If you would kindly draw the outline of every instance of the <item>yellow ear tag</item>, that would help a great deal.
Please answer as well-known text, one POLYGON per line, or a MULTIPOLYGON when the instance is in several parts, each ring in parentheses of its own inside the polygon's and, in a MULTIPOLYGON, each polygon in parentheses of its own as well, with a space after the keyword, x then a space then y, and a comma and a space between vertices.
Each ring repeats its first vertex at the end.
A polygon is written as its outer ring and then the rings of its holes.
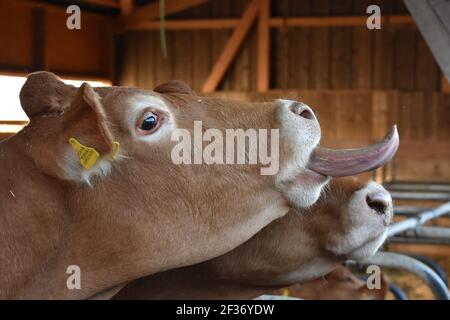
POLYGON ((289 296, 290 294, 290 293, 289 289, 285 288, 282 290, 282 291, 281 295, 284 296, 289 296))
POLYGON ((120 143, 116 141, 114 141, 113 144, 113 150, 110 156, 112 160, 113 159, 114 160, 119 152, 120 148, 120 143))
POLYGON ((100 157, 99 153, 93 148, 82 145, 81 143, 74 138, 69 138, 69 142, 73 148, 77 153, 79 157, 81 165, 86 169, 88 170, 97 162, 100 157))

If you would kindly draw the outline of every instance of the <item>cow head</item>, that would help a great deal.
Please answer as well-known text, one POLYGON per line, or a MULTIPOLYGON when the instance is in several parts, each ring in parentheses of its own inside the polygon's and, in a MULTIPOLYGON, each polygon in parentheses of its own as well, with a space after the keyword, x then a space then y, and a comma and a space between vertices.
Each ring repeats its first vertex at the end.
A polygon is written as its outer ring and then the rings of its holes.
MULTIPOLYGON (((19 256, 28 273, 33 273, 44 259, 48 265, 40 271, 47 280, 57 274, 50 297, 85 297, 114 285, 151 273, 202 261, 227 252, 243 242, 273 220, 284 215, 290 206, 307 207, 314 203, 331 175, 352 174, 342 169, 344 152, 321 150, 317 148, 320 138, 320 127, 311 109, 304 104, 283 100, 258 104, 199 97, 184 83, 172 82, 159 86, 152 91, 121 87, 91 88, 87 83, 78 88, 66 85, 51 73, 41 72, 30 75, 21 92, 21 103, 31 122, 20 133, 0 145, 4 166, 4 195, 11 189, 29 197, 2 199, 1 212, 33 211, 27 223, 38 231, 38 216, 45 216, 49 222, 44 226, 54 232, 49 240, 42 239, 39 249, 26 256, 27 248, 19 244, 11 254, 19 256), (173 162, 173 152, 178 143, 172 139, 175 132, 188 133, 195 140, 195 121, 202 121, 201 132, 211 128, 223 133, 228 129, 254 129, 279 130, 279 170, 273 175, 261 175, 262 164, 213 165, 204 163, 178 164, 173 162), (85 286, 80 291, 67 291, 67 265, 78 265, 83 273, 85 286), (336 159, 336 163, 328 164, 322 160, 328 157, 336 159)), ((399 137, 392 134, 377 154, 363 149, 350 157, 367 164, 356 168, 358 172, 370 169, 393 155, 399 137)), ((43 283, 32 280, 24 292, 38 292, 43 283)), ((266 141, 265 148, 278 141, 275 134, 266 141)), ((193 153, 206 143, 202 141, 191 149, 193 153)), ((11 280, 5 287, 18 284, 11 280)), ((18 237, 11 234, 7 242, 18 237)))
POLYGON ((323 196, 310 210, 304 210, 299 215, 298 209, 275 221, 265 228, 249 241, 227 254, 209 262, 213 273, 217 272, 216 277, 232 280, 238 279, 242 282, 255 283, 267 285, 287 285, 316 278, 329 272, 347 259, 362 260, 374 254, 384 242, 388 224, 392 221, 393 211, 392 200, 388 192, 380 185, 374 182, 364 182, 355 178, 339 178, 332 181, 329 186, 329 190, 324 191, 323 196))

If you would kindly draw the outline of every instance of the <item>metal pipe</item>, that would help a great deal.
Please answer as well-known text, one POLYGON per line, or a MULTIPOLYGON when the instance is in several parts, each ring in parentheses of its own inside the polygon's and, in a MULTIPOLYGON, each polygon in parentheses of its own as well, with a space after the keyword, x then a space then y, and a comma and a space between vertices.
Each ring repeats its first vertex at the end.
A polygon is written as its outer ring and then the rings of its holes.
POLYGON ((401 235, 403 235, 412 237, 429 238, 433 238, 446 239, 450 240, 450 228, 442 227, 427 227, 421 226, 423 227, 415 228, 417 229, 408 230, 401 235))
POLYGON ((392 191, 390 192, 392 199, 399 200, 427 200, 446 201, 450 201, 450 193, 444 192, 416 192, 396 191, 392 191))
POLYGON ((450 245, 450 241, 449 239, 445 239, 425 238, 413 237, 399 236, 395 236, 389 239, 389 243, 395 243, 416 244, 423 244, 442 245, 450 245))
POLYGON ((417 191, 422 192, 420 191, 439 192, 449 192, 450 194, 450 184, 446 184, 428 183, 429 184, 421 183, 388 183, 383 186, 388 190, 391 191, 417 191))
POLYGON ((450 213, 450 202, 448 202, 434 209, 423 212, 419 214, 414 217, 409 218, 389 226, 387 231, 388 237, 390 237, 410 229, 416 228, 422 225, 426 222, 430 220, 446 214, 450 213))
POLYGON ((377 252, 374 256, 361 262, 350 261, 349 263, 361 266, 376 265, 383 267, 401 269, 413 273, 424 281, 431 289, 436 299, 441 300, 450 300, 450 294, 447 287, 439 276, 428 266, 421 262, 408 256, 396 253, 388 252, 377 252))
POLYGON ((433 209, 433 208, 420 207, 412 206, 394 206, 394 215, 416 215, 422 212, 427 211, 433 209))

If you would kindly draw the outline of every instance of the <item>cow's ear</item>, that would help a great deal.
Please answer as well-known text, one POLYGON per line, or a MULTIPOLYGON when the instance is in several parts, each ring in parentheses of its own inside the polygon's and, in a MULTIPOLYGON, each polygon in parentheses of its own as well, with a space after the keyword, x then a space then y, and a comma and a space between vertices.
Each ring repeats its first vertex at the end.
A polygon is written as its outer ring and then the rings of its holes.
POLYGON ((189 85, 182 81, 178 80, 173 80, 166 82, 155 87, 153 90, 154 91, 158 93, 165 94, 185 94, 194 96, 198 96, 195 92, 189 85))
POLYGON ((63 115, 62 124, 62 128, 65 132, 64 136, 69 136, 75 139, 84 145, 95 148, 101 154, 110 154, 113 150, 113 139, 107 123, 106 116, 99 96, 88 83, 83 83, 78 90, 74 99, 63 115))
POLYGON ((23 109, 27 115, 31 120, 35 117, 46 115, 54 114, 56 115, 62 113, 65 108, 69 106, 76 91, 76 88, 63 82, 55 75, 49 72, 36 72, 29 75, 20 92, 20 101, 23 109))
POLYGON ((118 151, 118 143, 113 140, 102 104, 100 98, 88 83, 83 83, 77 92, 72 104, 65 110, 62 120, 62 134, 66 148, 63 166, 64 176, 72 180, 84 180, 88 182, 92 175, 106 175, 110 168, 109 163, 118 151))

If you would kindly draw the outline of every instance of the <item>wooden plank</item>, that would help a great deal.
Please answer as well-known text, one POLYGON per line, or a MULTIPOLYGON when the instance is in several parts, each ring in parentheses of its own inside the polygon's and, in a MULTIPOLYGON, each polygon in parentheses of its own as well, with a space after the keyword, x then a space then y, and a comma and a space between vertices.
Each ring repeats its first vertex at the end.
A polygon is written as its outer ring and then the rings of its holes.
POLYGON ((134 70, 137 75, 138 81, 138 87, 150 90, 154 88, 156 85, 154 70, 155 69, 154 60, 154 50, 152 50, 152 43, 156 40, 153 34, 148 32, 143 32, 139 33, 139 39, 137 44, 138 48, 137 65, 139 67, 134 70))
MULTIPOLYGON (((302 17, 276 18, 272 18, 270 22, 271 27, 280 27, 284 26, 293 27, 320 27, 343 26, 366 26, 367 19, 367 15, 352 15, 350 16, 344 16, 302 17)), ((394 25, 415 26, 414 20, 408 15, 388 15, 380 17, 382 25, 386 27, 390 25, 394 25)))
POLYGON ((2 69, 11 69, 12 72, 15 69, 22 70, 26 73, 30 70, 33 64, 33 7, 21 4, 18 4, 4 1, 0 1, 0 39, 2 43, 0 51, 0 65, 2 65, 2 69))
MULTIPOLYGON (((330 56, 330 87, 336 89, 349 88, 350 86, 351 54, 352 46, 352 29, 349 27, 338 27, 330 29, 330 41, 331 45, 330 56)), ((333 15, 340 14, 347 14, 351 12, 352 8, 352 0, 344 0, 339 2, 332 1, 331 6, 331 11, 333 15)))
POLYGON ((158 39, 153 41, 154 45, 155 61, 155 65, 158 66, 156 70, 156 83, 160 84, 174 79, 173 75, 174 71, 173 65, 175 60, 174 42, 175 36, 173 31, 166 33, 167 43, 167 58, 163 55, 160 41, 159 41, 159 32, 153 32, 154 39, 158 39))
MULTIPOLYGON (((206 78, 207 78, 212 60, 211 57, 211 48, 212 42, 211 35, 211 31, 205 30, 195 30, 193 37, 193 79, 192 86, 195 91, 200 91, 202 85, 206 78)), ((196 8, 196 13, 203 15, 210 15, 211 9, 208 5, 206 8, 202 7, 196 8)))
POLYGON ((417 31, 416 40, 416 48, 417 52, 416 57, 415 81, 416 79, 415 88, 419 90, 434 91, 438 91, 440 87, 440 75, 439 68, 429 48, 424 40, 421 35, 417 31))
POLYGON ((409 127, 410 135, 411 139, 416 140, 422 140, 427 138, 425 135, 425 127, 427 126, 427 122, 431 115, 430 104, 431 106, 431 101, 428 101, 429 104, 425 103, 425 98, 423 92, 414 92, 410 93, 406 93, 410 98, 410 105, 408 106, 410 109, 410 118, 409 127))
POLYGON ((192 46, 194 42, 193 35, 192 31, 185 31, 174 31, 174 41, 173 45, 175 54, 171 59, 174 63, 172 67, 173 79, 181 80, 189 84, 193 83, 193 53, 192 46), (187 51, 186 48, 190 48, 187 51))
POLYGON ((390 28, 386 28, 374 31, 373 63, 372 78, 372 88, 377 89, 393 89, 393 80, 394 74, 393 69, 394 65, 394 31, 390 28))
MULTIPOLYGON (((310 27, 339 27, 366 26, 367 16, 336 16, 334 17, 273 17, 269 19, 269 26, 272 28, 282 29, 287 27, 291 28, 310 27)), ((201 19, 165 19, 165 27, 168 29, 189 29, 193 30, 200 29, 234 29, 239 23, 241 19, 233 18, 203 18, 201 19)), ((414 22, 410 16, 391 15, 393 16, 383 16, 381 20, 384 27, 399 25, 410 26, 415 26, 414 22)), ((159 21, 151 20, 145 20, 130 26, 127 30, 159 30, 160 26, 159 21)), ((308 2, 304 3, 298 4, 308 6, 308 2)), ((297 6, 297 1, 293 3, 297 6)))
POLYGON ((398 29, 395 34, 394 53, 395 60, 394 61, 394 87, 403 90, 413 90, 415 85, 415 73, 411 71, 415 69, 416 56, 415 53, 415 38, 417 34, 415 30, 409 29, 398 29))
POLYGON ((412 159, 418 162, 423 161, 438 159, 444 160, 448 160, 450 156, 450 141, 429 141, 428 139, 416 140, 407 139, 406 137, 400 137, 401 141, 401 146, 398 151, 396 158, 401 161, 408 160, 412 159))
POLYGON ((384 92, 376 92, 372 94, 371 113, 372 130, 371 135, 371 140, 377 141, 384 137, 391 125, 389 122, 388 114, 389 106, 389 94, 384 92))
POLYGON ((444 95, 440 95, 440 100, 438 103, 438 139, 441 141, 450 141, 450 105, 450 97, 449 93, 444 95))
POLYGON ((46 68, 51 71, 56 72, 62 71, 68 74, 86 74, 99 77, 107 78, 111 77, 111 68, 110 53, 113 46, 114 36, 113 20, 107 17, 92 14, 88 12, 83 12, 82 17, 82 26, 80 30, 70 30, 65 27, 65 23, 67 16, 65 11, 62 7, 61 10, 46 10, 45 29, 45 36, 46 68))
POLYGON ((358 89, 367 89, 371 88, 372 72, 372 53, 373 51, 372 46, 373 32, 365 27, 355 27, 353 30, 352 57, 351 80, 351 87, 358 89))
POLYGON ((138 70, 136 66, 137 62, 137 54, 136 56, 137 48, 136 50, 137 44, 137 33, 134 32, 126 35, 125 42, 126 42, 125 46, 123 64, 122 68, 121 77, 119 81, 119 85, 133 87, 137 87, 136 74, 135 70, 138 70))
MULTIPOLYGON (((372 66, 373 36, 376 31, 369 30, 366 26, 362 27, 353 27, 352 60, 351 83, 352 88, 363 89, 371 88, 372 66)), ((374 2, 371 0, 360 0, 353 3, 353 13, 358 15, 366 13, 367 7, 374 2)))
MULTIPOLYGON (((309 84, 310 88, 318 89, 327 88, 329 87, 329 29, 325 26, 320 28, 315 28, 311 30, 310 41, 310 55, 311 53, 310 67, 309 84)), ((326 0, 322 0, 318 2, 315 2, 312 8, 312 15, 328 15, 330 11, 330 1, 326 0)))
MULTIPOLYGON (((311 58, 312 60, 311 50, 311 28, 307 27, 293 27, 288 30, 289 40, 286 47, 287 53, 286 59, 288 78, 287 88, 293 89, 297 88, 302 89, 306 89, 309 87, 311 58)), ((311 3, 307 1, 291 1, 291 13, 295 15, 300 15, 311 14, 311 3)))
MULTIPOLYGON (((201 19, 191 19, 169 20, 165 20, 165 28, 168 30, 199 30, 232 29, 236 27, 239 23, 239 19, 231 18, 205 18, 201 19)), ((132 30, 160 30, 160 25, 159 21, 145 21, 133 27, 132 30)))
POLYGON ((210 92, 214 91, 231 63, 247 34, 257 15, 259 7, 257 0, 252 0, 243 15, 239 24, 233 32, 222 53, 213 68, 208 78, 205 82, 202 89, 203 92, 210 92))
POLYGON ((266 92, 269 88, 269 81, 270 73, 269 75, 270 65, 270 29, 269 25, 270 11, 270 0, 260 0, 259 20, 258 25, 258 55, 257 90, 260 92, 266 92))
POLYGON ((352 140, 371 141, 372 137, 372 112, 371 114, 372 97, 372 93, 337 93, 337 107, 338 119, 337 126, 338 126, 337 139, 352 140))

